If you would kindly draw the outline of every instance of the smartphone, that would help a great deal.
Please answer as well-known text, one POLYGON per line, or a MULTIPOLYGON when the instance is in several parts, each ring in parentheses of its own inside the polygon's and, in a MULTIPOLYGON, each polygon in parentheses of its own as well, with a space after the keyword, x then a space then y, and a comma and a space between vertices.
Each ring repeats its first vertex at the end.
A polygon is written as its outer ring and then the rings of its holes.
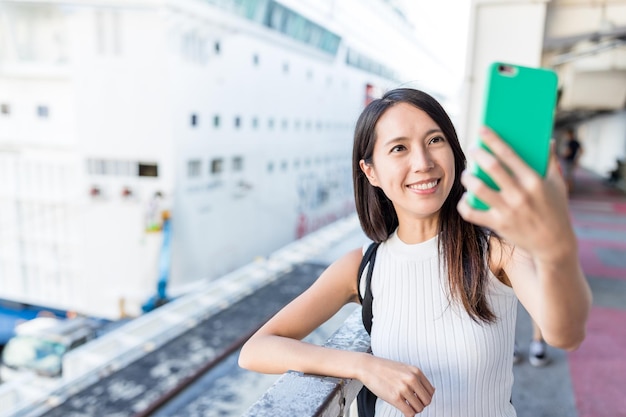
MULTIPOLYGON (((555 72, 549 69, 528 67, 502 62, 496 62, 489 65, 481 124, 490 128, 509 144, 522 159, 541 176, 545 176, 547 169, 557 95, 558 78, 555 72)), ((477 165, 473 164, 470 169, 473 174, 481 179, 491 188, 499 191, 499 188, 488 175, 481 170, 477 165)), ((487 210, 489 206, 472 194, 468 193, 468 203, 476 209, 487 210)), ((489 151, 479 138, 478 145, 489 151)))

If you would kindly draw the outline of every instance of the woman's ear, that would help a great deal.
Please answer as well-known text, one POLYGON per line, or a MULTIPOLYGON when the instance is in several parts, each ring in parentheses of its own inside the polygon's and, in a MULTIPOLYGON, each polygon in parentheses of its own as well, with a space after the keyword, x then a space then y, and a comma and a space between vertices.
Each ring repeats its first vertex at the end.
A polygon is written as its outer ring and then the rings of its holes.
POLYGON ((378 187, 378 183, 373 166, 372 165, 367 163, 363 159, 359 161, 359 164, 360 168, 367 178, 369 182, 372 186, 378 187))

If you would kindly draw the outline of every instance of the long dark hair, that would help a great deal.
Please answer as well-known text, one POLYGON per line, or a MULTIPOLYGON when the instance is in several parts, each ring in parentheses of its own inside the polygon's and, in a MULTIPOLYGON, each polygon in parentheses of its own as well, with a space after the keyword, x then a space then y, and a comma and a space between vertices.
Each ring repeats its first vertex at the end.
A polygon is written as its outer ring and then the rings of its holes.
POLYGON ((399 88, 385 93, 382 98, 373 101, 363 110, 356 124, 354 139, 352 165, 356 209, 362 229, 369 238, 377 242, 385 241, 398 227, 398 219, 392 203, 380 188, 371 185, 360 167, 361 159, 371 165, 373 151, 376 138, 375 129, 379 119, 390 108, 399 103, 407 103, 427 113, 440 128, 452 149, 455 162, 455 176, 451 191, 439 212, 439 248, 449 275, 449 286, 452 297, 461 302, 471 318, 478 322, 493 322, 496 318, 489 306, 485 295, 489 270, 489 234, 485 229, 467 222, 458 214, 456 207, 465 190, 460 181, 460 176, 466 165, 466 160, 453 125, 449 117, 438 101, 425 92, 408 88, 399 88))

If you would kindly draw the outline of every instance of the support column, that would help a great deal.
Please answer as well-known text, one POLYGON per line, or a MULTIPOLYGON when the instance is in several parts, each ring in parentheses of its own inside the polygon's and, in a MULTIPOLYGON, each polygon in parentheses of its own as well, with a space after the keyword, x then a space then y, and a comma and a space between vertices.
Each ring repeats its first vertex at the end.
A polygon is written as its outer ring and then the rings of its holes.
POLYGON ((464 104, 460 115, 458 129, 459 139, 464 149, 473 144, 476 139, 483 107, 483 99, 487 69, 491 62, 499 61, 528 66, 539 66, 541 61, 547 4, 550 0, 472 0, 469 29, 467 57, 461 102, 464 104))

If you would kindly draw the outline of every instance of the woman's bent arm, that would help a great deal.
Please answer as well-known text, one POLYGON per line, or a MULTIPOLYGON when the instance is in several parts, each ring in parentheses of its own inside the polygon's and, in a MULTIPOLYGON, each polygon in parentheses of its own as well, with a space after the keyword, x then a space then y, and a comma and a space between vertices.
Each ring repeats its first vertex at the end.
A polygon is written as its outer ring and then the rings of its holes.
POLYGON ((348 355, 344 352, 313 345, 300 341, 335 314, 347 303, 357 301, 356 284, 359 264, 363 254, 359 248, 345 255, 326 269, 312 286, 286 306, 264 325, 246 342, 240 354, 239 362, 242 367, 255 371, 266 373, 282 373, 290 370, 334 376, 356 377, 348 368, 353 365, 349 359, 357 360, 358 355, 348 355), (345 375, 338 373, 349 372, 345 375))
POLYGON ((239 363, 243 368, 264 373, 282 373, 291 370, 312 374, 357 379, 367 386, 379 397, 401 410, 405 416, 413 416, 424 409, 432 400, 434 389, 427 377, 416 367, 358 352, 345 351, 319 346, 300 341, 332 316, 346 303, 358 300, 356 285, 358 268, 362 255, 360 248, 349 253, 329 267, 312 286, 278 313, 246 342, 240 354, 239 363))

